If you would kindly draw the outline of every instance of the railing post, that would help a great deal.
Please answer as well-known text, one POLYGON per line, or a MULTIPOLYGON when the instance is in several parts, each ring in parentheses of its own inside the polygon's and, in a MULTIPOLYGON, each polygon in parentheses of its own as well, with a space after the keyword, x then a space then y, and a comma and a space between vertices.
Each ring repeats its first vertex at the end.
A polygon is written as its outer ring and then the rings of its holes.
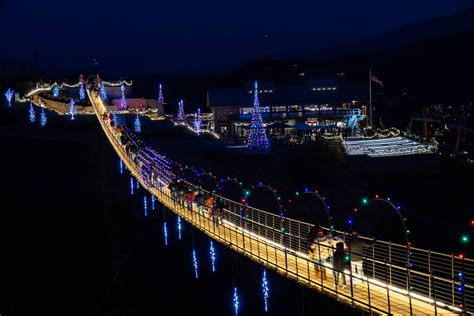
MULTIPOLYGON (((431 274, 432 269, 431 268, 431 251, 429 248, 428 253, 428 270, 431 274)), ((429 297, 430 299, 432 295, 431 290, 432 275, 430 275, 429 280, 429 297)))
POLYGON ((385 259, 384 261, 385 279, 385 283, 387 284, 386 288, 388 305, 388 313, 391 314, 391 309, 390 292, 388 287, 387 274, 387 263, 385 259))
POLYGON ((455 285, 454 268, 454 254, 452 254, 451 257, 451 273, 452 291, 452 306, 455 306, 455 285))
POLYGON ((372 266, 373 272, 372 270, 373 278, 375 278, 375 243, 372 243, 372 266))
POLYGON ((391 254, 392 250, 392 244, 390 240, 389 243, 389 264, 390 262, 389 271, 389 281, 390 283, 388 284, 392 285, 392 252, 391 254))
POLYGON ((430 289, 430 293, 433 292, 432 293, 433 297, 434 305, 434 310, 435 316, 437 316, 437 307, 436 298, 435 281, 433 271, 430 270, 430 283, 432 287, 432 292, 431 290, 431 287, 430 289))

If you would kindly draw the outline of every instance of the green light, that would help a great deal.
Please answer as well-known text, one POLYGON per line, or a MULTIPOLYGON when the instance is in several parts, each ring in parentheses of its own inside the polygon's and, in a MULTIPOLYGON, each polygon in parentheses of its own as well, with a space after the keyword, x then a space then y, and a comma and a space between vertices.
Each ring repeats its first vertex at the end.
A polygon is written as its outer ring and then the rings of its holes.
POLYGON ((281 200, 281 197, 277 197, 277 200, 281 200))
POLYGON ((462 235, 461 238, 461 242, 465 244, 469 243, 470 239, 468 235, 462 235))
POLYGON ((406 231, 406 234, 409 234, 410 232, 410 230, 408 228, 406 231))
POLYGON ((295 195, 298 196, 299 196, 299 192, 295 192, 295 195))
POLYGON ((368 198, 363 198, 361 202, 362 202, 363 205, 367 205, 369 202, 368 198))
POLYGON ((250 191, 248 190, 246 190, 245 193, 246 196, 249 196, 250 195, 250 191))

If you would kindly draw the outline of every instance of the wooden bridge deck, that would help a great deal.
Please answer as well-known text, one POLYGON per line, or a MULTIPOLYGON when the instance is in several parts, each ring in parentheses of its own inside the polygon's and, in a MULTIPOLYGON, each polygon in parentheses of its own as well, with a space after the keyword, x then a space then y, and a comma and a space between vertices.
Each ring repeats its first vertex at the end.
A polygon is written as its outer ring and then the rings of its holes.
POLYGON ((364 282, 351 290, 350 277, 346 272, 347 288, 342 290, 340 279, 337 289, 334 283, 334 278, 330 269, 326 267, 327 279, 322 281, 320 276, 315 275, 313 264, 306 255, 287 251, 283 246, 256 234, 241 228, 225 218, 223 223, 215 227, 212 220, 206 212, 199 212, 196 204, 190 209, 172 201, 168 187, 164 186, 158 188, 147 185, 141 177, 138 168, 128 157, 115 138, 109 126, 102 118, 105 108, 101 100, 88 91, 90 99, 97 111, 97 116, 106 135, 115 150, 133 176, 139 181, 144 188, 156 197, 158 201, 192 225, 212 238, 239 253, 245 255, 257 263, 264 265, 282 275, 327 295, 341 302, 360 309, 380 314, 410 315, 432 315, 436 313, 440 315, 456 314, 439 303, 436 309, 434 305, 429 303, 430 299, 414 294, 408 296, 404 290, 386 286, 383 282, 369 278, 369 282, 364 282))

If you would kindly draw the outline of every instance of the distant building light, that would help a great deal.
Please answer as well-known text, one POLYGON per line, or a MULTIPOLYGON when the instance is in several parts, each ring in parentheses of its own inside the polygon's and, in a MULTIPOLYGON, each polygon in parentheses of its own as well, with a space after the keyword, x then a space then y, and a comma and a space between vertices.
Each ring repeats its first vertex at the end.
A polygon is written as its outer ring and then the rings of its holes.
POLYGON ((306 73, 303 72, 299 73, 299 76, 305 76, 305 74, 306 73))
POLYGON ((321 91, 321 88, 317 88, 318 91, 321 91))

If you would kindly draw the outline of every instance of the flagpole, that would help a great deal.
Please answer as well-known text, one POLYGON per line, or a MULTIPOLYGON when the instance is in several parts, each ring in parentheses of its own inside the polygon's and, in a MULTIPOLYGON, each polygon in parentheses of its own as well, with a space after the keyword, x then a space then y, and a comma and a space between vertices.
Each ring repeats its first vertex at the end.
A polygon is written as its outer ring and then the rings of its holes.
POLYGON ((369 123, 371 128, 373 127, 372 106, 372 92, 371 83, 372 81, 371 68, 369 68, 369 115, 370 119, 369 123))

